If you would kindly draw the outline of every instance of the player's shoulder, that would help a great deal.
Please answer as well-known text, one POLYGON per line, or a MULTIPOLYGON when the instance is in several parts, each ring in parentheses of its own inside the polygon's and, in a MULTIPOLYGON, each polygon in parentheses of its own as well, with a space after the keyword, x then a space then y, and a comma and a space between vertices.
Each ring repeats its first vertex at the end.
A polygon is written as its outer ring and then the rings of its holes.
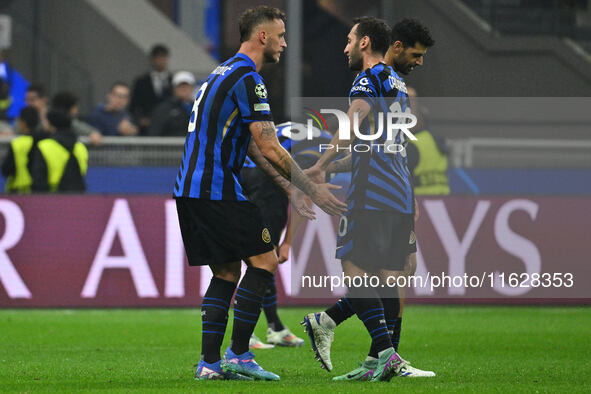
POLYGON ((350 96, 376 96, 378 91, 378 87, 376 84, 377 81, 371 73, 370 69, 366 69, 358 74, 355 79, 352 85, 350 92, 350 96))
POLYGON ((403 78, 390 66, 384 65, 383 69, 379 72, 378 77, 388 88, 388 90, 395 90, 400 91, 407 94, 407 89, 406 84, 403 78))
POLYGON ((255 64, 249 57, 240 53, 238 53, 222 63, 213 70, 210 76, 210 78, 216 77, 224 79, 229 78, 239 81, 249 76, 258 81, 262 81, 262 77, 257 73, 255 64))
POLYGON ((353 86, 357 86, 359 85, 364 86, 368 86, 372 84, 373 84, 372 78, 373 79, 372 69, 370 68, 365 70, 364 70, 357 75, 354 80, 353 85, 353 86))

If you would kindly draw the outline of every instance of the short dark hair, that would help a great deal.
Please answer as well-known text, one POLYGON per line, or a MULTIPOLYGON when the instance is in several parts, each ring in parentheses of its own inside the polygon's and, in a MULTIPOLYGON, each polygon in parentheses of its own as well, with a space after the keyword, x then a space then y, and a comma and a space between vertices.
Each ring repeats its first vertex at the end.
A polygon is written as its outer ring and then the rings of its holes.
POLYGON ((431 36, 429 29, 419 21, 411 18, 404 18, 392 27, 392 42, 401 41, 404 47, 414 47, 418 43, 428 48, 433 46, 435 42, 431 36))
POLYGON ((154 58, 160 56, 169 56, 169 50, 167 46, 163 44, 155 44, 151 49, 150 54, 150 58, 154 58))
POLYGON ((19 115, 19 119, 23 121, 27 126, 30 131, 34 131, 39 124, 40 120, 39 112, 35 107, 31 106, 26 106, 21 109, 19 115))
POLYGON ((68 112, 74 107, 78 104, 78 99, 72 92, 63 91, 54 95, 51 102, 51 108, 57 108, 62 109, 68 112))
POLYGON ((377 18, 364 16, 365 17, 354 18, 354 24, 358 24, 356 34, 359 39, 367 35, 370 39, 372 51, 380 53, 381 55, 385 55, 390 45, 391 36, 391 32, 390 28, 385 21, 377 18))
POLYGON ((285 23, 287 15, 277 8, 262 5, 254 8, 247 9, 240 17, 239 19, 240 43, 247 41, 250 37, 254 28, 261 23, 272 21, 276 19, 280 19, 285 23))
POLYGON ((43 85, 39 84, 32 84, 27 87, 27 92, 34 92, 40 97, 46 97, 46 91, 43 85))

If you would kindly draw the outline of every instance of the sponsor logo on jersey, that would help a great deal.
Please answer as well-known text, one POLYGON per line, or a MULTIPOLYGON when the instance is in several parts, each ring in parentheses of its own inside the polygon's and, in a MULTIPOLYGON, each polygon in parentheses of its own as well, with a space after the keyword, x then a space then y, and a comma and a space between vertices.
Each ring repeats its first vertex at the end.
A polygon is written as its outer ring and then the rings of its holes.
POLYGON ((354 87, 353 86, 352 91, 361 91, 367 93, 372 93, 371 89, 367 87, 359 85, 358 85, 354 87))
POLYGON ((359 84, 363 86, 367 86, 369 83, 369 82, 368 78, 362 78, 359 82, 359 84))

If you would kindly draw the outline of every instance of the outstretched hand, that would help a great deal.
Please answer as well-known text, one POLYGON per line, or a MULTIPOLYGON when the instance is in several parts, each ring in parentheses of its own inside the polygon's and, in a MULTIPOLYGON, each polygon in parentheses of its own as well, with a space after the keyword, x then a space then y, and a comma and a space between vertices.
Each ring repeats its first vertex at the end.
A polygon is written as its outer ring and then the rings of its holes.
POLYGON ((299 189, 293 186, 292 185, 290 195, 290 202, 293 209, 300 215, 305 218, 309 220, 315 220, 315 214, 314 210, 309 207, 306 201, 306 195, 299 189))
POLYGON ((321 184, 319 183, 324 183, 326 179, 326 172, 323 170, 318 166, 315 165, 303 171, 308 176, 316 183, 321 184))
POLYGON ((311 196, 313 202, 317 205, 324 211, 329 214, 334 216, 343 214, 346 210, 348 204, 346 204, 335 197, 331 190, 337 190, 343 187, 327 183, 322 183, 317 185, 317 189, 315 194, 311 196))

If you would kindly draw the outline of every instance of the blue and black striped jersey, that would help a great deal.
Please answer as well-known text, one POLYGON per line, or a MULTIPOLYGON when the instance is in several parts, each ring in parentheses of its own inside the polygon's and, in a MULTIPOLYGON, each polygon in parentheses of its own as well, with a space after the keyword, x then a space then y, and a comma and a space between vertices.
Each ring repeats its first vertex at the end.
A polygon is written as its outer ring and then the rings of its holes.
POLYGON ((246 55, 239 53, 214 69, 197 93, 190 119, 181 165, 177 177, 173 193, 174 197, 186 197, 211 200, 246 200, 240 182, 240 171, 245 160, 251 135, 248 127, 251 122, 272 120, 265 84, 260 75, 256 71, 255 63, 246 55))
POLYGON ((405 146, 407 142, 404 134, 399 130, 394 131, 392 140, 387 140, 387 114, 393 112, 410 112, 408 96, 405 83, 392 68, 382 63, 366 70, 357 76, 350 91, 349 96, 350 101, 360 98, 369 101, 372 110, 359 127, 360 134, 368 135, 377 133, 380 123, 384 126, 380 138, 369 141, 362 140, 356 137, 353 141, 352 174, 351 182, 347 195, 348 209, 363 209, 389 211, 398 211, 402 213, 409 214, 414 212, 414 199, 407 162, 405 150, 391 149, 385 147, 392 145, 405 146))
MULTIPOLYGON (((307 138, 308 134, 307 125, 295 122, 286 122, 276 126, 277 133, 277 137, 281 145, 288 151, 299 166, 303 168, 307 168, 311 166, 318 160, 321 155, 320 148, 320 144, 329 144, 333 136, 329 133, 316 127, 312 127, 312 139, 307 138)), ((253 168, 256 167, 256 164, 247 157, 243 167, 253 168)))

